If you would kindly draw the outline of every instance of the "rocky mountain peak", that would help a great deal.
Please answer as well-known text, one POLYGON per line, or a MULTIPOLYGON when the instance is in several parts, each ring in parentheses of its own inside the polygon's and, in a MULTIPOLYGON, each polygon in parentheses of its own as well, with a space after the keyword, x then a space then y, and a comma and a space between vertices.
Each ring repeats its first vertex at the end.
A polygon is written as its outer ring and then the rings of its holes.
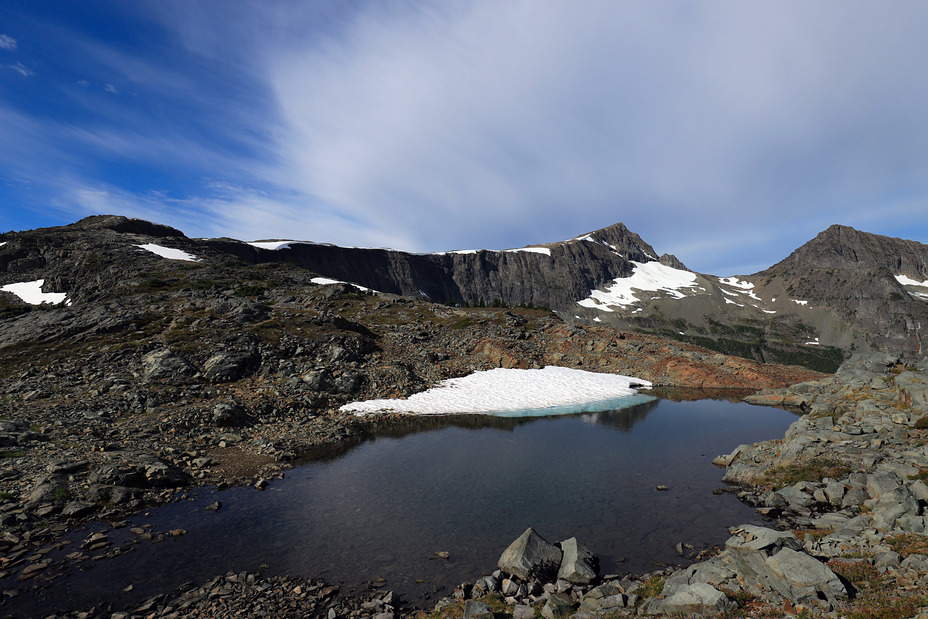
POLYGON ((852 270, 885 268, 895 275, 901 274, 928 279, 928 246, 918 242, 863 232, 844 225, 833 225, 796 250, 788 257, 763 273, 798 268, 847 269, 852 270))
POLYGON ((608 246, 628 260, 638 262, 648 262, 658 260, 658 253, 636 233, 630 231, 622 222, 576 237, 582 240, 591 240, 608 246))
POLYGON ((81 219, 70 227, 83 230, 93 230, 108 229, 117 232, 164 238, 185 238, 184 233, 170 226, 154 223, 141 219, 110 215, 96 215, 81 219))

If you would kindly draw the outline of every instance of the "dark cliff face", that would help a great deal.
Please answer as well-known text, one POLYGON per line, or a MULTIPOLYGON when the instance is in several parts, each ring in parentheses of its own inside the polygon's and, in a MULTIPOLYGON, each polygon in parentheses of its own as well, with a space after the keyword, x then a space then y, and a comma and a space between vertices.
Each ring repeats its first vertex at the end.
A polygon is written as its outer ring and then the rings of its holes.
POLYGON ((261 249, 248 244, 224 239, 207 241, 211 247, 251 263, 274 262, 294 264, 330 278, 346 281, 379 291, 409 296, 424 296, 433 301, 469 304, 499 301, 511 305, 533 305, 559 309, 569 309, 596 288, 632 272, 630 261, 645 262, 656 260, 655 251, 636 234, 618 224, 572 240, 513 250, 482 250, 428 254, 415 254, 391 250, 349 248, 323 244, 293 243, 287 249, 273 250, 261 249))

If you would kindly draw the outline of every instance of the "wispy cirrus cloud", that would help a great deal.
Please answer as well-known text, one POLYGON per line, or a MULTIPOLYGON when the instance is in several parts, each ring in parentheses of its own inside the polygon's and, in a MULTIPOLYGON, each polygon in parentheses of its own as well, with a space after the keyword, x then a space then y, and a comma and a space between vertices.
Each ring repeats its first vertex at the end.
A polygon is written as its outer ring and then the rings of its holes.
POLYGON ((846 223, 874 232, 928 241, 928 118, 922 112, 928 81, 918 59, 928 57, 928 5, 902 0, 889 7, 854 1, 619 3, 594 0, 579 7, 541 0, 442 2, 191 3, 167 0, 119 6, 120 15, 146 32, 145 46, 129 45, 108 33, 57 25, 48 39, 72 52, 62 69, 48 59, 22 58, 39 76, 19 84, 55 84, 49 112, 26 103, 14 109, 26 128, 1 128, 20 140, 6 164, 7 177, 39 179, 70 178, 55 201, 85 211, 107 207, 146 211, 195 235, 220 234, 249 238, 302 235, 313 240, 425 250, 477 247, 509 247, 565 238, 621 220, 660 250, 673 252, 694 269, 727 274, 773 263, 831 223, 846 223))
POLYGON ((17 50, 17 41, 12 37, 6 34, 0 34, 0 49, 11 51, 17 50))

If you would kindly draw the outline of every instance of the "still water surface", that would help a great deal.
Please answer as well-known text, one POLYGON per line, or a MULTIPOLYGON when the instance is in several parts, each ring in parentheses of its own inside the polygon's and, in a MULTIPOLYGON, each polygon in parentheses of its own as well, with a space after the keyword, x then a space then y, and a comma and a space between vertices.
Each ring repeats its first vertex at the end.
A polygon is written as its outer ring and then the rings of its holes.
MULTIPOLYGON (((64 598, 72 608, 108 600, 127 604, 187 582, 200 583, 231 570, 323 577, 349 591, 381 578, 406 600, 427 604, 427 598, 448 595, 452 586, 491 571, 503 549, 530 525, 552 542, 576 536, 600 556, 604 573, 647 572, 657 564, 683 562, 673 549, 679 541, 700 548, 725 542, 729 525, 762 522, 757 514, 729 493, 714 495, 724 472, 710 461, 740 444, 779 437, 796 416, 782 410, 716 400, 681 401, 661 399, 621 410, 542 418, 506 419, 486 417, 428 419, 361 444, 344 453, 300 466, 262 492, 249 488, 199 492, 193 500, 171 504, 131 521, 129 525, 152 524, 157 532, 181 527, 188 534, 159 543, 142 542, 122 556, 93 563, 88 570, 58 580, 36 600, 25 594, 20 604, 56 608, 64 598), (218 499, 224 503, 219 512, 204 511, 204 507, 218 499), (450 560, 429 559, 437 550, 450 552, 450 560)), ((128 527, 110 532, 111 541, 129 538, 128 527)))

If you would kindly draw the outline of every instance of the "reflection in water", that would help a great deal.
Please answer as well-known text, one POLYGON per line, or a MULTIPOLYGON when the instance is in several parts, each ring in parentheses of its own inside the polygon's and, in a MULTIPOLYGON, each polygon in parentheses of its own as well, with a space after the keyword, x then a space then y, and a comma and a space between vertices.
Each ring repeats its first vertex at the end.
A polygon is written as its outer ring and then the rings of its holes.
MULTIPOLYGON (((348 590, 382 578, 405 599, 424 605, 436 586, 453 586, 493 569, 501 551, 530 525, 551 541, 576 536, 599 554, 605 573, 650 572, 655 562, 680 562, 672 547, 680 541, 702 546, 724 542, 728 526, 761 520, 729 493, 716 497, 711 491, 721 485, 722 470, 710 464, 713 457, 739 444, 780 436, 795 416, 781 410, 720 401, 677 402, 658 400, 625 410, 556 417, 515 419, 480 416, 416 419, 394 427, 334 458, 311 462, 293 470, 264 493, 248 488, 201 492, 195 500, 168 505, 129 524, 151 524, 157 532, 181 528, 189 534, 157 544, 142 542, 134 551, 112 559, 84 563, 89 571, 74 574, 38 594, 24 593, 3 611, 36 616, 60 604, 82 608, 104 600, 127 604, 187 582, 201 583, 227 571, 257 570, 264 563, 267 573, 325 577, 348 590), (219 512, 204 511, 205 506, 219 499, 224 505, 219 512), (436 551, 449 551, 451 560, 429 560, 436 551)), ((127 528, 109 531, 114 547, 132 537, 127 528)))
POLYGON ((584 422, 595 425, 601 425, 605 427, 615 428, 624 432, 631 432, 634 425, 644 420, 647 415, 659 404, 659 400, 654 400, 636 406, 613 411, 606 411, 590 414, 585 414, 581 416, 584 422))

